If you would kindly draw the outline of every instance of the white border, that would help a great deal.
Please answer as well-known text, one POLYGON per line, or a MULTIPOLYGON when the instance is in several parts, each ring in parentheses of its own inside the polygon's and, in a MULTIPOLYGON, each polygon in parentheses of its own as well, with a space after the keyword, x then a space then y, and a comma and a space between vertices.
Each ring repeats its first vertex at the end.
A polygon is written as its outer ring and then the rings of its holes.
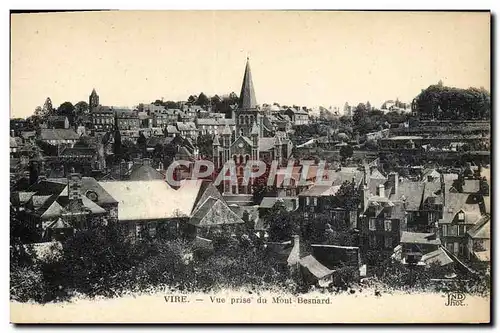
MULTIPOLYGON (((315 0, 301 1, 294 0, 282 1, 258 0, 242 2, 214 0, 210 1, 195 0, 170 1, 166 3, 148 0, 134 1, 106 1, 98 0, 76 1, 44 1, 43 4, 37 1, 18 1, 8 0, 2 2, 1 29, 1 42, 4 47, 1 55, 4 68, 3 73, 9 73, 10 66, 9 61, 9 9, 73 9, 120 9, 125 10, 144 9, 240 9, 305 9, 382 10, 386 9, 399 10, 455 10, 474 9, 491 10, 497 14, 499 1, 487 0, 466 1, 462 0, 448 1, 427 0, 413 1, 401 1, 394 0, 377 3, 367 0, 356 0, 337 2, 333 3, 315 0)), ((3 324, 9 322, 9 284, 7 271, 8 263, 8 205, 9 199, 8 184, 8 162, 1 164, 3 179, 2 205, 4 213, 2 239, 2 264, 5 269, 0 278, 3 282, 1 310, 3 324)), ((0 123, 3 128, 4 138, 6 138, 8 133, 9 101, 9 76, 4 74, 3 80, 2 99, 4 112, 6 119, 0 123)), ((434 328, 426 328, 427 331, 455 331, 455 327, 436 327, 434 328)), ((496 99, 498 88, 494 85, 493 97, 495 103, 493 112, 496 113, 496 99)), ((7 156, 8 147, 5 139, 3 156, 7 156)), ((499 227, 495 227, 493 237, 497 238, 499 227)), ((335 330, 345 330, 349 327, 334 327, 335 330)), ((297 328, 287 327, 286 331, 296 331, 297 328)), ((412 329, 417 330, 423 329, 418 327, 414 328, 404 327, 404 330, 412 329)), ((495 140, 494 147, 498 146, 498 133, 495 140)), ((61 331, 73 331, 75 328, 65 328, 61 331)), ((495 206, 498 205, 498 196, 495 196, 495 206)), ((14 326, 10 325, 6 328, 11 331, 14 326)), ((498 120, 498 114, 495 119, 494 129, 498 120)), ((496 70, 492 74, 492 78, 496 78, 496 70)), ((496 44, 494 54, 499 51, 496 44)), ((259 328, 259 330, 266 330, 271 328, 259 328)), ((40 330, 45 327, 39 327, 34 330, 40 330)), ((250 328, 239 328, 247 331, 250 328)), ((496 317, 496 310, 492 317, 496 317)), ((166 327, 171 330, 174 327, 166 327)), ((148 326, 143 329, 150 329, 148 326)), ((498 282, 497 277, 494 282, 498 282)))

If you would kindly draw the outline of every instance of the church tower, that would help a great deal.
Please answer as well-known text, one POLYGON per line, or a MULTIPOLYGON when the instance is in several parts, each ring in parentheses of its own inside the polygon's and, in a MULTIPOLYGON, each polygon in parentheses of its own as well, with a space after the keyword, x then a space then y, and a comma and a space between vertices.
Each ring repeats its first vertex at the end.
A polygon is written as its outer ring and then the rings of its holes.
POLYGON ((93 89, 89 97, 89 110, 92 111, 95 107, 99 106, 99 97, 97 94, 95 89, 93 89))
POLYGON ((259 132, 260 132, 256 122, 254 122, 252 128, 251 134, 252 144, 252 159, 255 161, 259 159, 259 151, 258 146, 259 136, 259 132))
POLYGON ((219 135, 216 133, 213 140, 213 161, 215 169, 217 171, 221 164, 219 151, 220 143, 219 139, 219 135))
POLYGON ((249 137, 252 129, 252 125, 256 122, 258 123, 259 114, 257 109, 257 105, 249 61, 248 57, 240 94, 238 106, 235 112, 236 134, 236 138, 241 135, 244 136, 249 137))

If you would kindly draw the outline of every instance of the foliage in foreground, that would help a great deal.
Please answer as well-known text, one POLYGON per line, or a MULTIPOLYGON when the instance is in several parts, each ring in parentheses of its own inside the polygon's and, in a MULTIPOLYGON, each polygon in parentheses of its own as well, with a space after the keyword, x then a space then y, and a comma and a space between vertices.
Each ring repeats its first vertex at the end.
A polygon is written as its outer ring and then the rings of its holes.
MULTIPOLYGON (((133 292, 142 292, 157 288, 167 287, 173 290, 193 292, 209 292, 221 289, 244 289, 256 291, 270 290, 296 293, 299 286, 291 282, 287 270, 266 254, 262 248, 242 239, 222 237, 214 240, 214 252, 193 247, 193 244, 186 240, 148 239, 134 243, 128 241, 111 227, 102 226, 79 234, 64 244, 60 255, 38 260, 29 248, 20 255, 16 251, 11 254, 11 299, 22 302, 33 301, 41 303, 68 300, 77 294, 89 297, 114 297, 133 292)), ((417 270, 389 261, 380 265, 372 272, 377 288, 388 291, 394 290, 419 291, 438 291, 442 292, 457 291, 482 295, 488 295, 490 288, 489 275, 469 277, 467 281, 450 283, 439 285, 429 283, 432 277, 441 274, 439 267, 432 267, 427 270, 417 270)), ((347 267, 336 274, 345 290, 357 286, 352 271, 347 267)), ((335 288, 327 290, 333 293, 335 288)))

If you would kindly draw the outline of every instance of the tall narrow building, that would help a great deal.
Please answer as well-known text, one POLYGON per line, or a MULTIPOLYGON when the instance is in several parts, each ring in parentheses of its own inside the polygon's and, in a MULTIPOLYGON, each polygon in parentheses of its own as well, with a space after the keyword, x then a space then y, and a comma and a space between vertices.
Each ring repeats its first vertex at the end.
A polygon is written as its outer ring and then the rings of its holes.
POLYGON ((232 139, 232 134, 228 126, 225 128, 222 134, 222 142, 219 146, 220 140, 217 136, 213 149, 214 162, 218 169, 222 168, 224 164, 230 161, 234 161, 238 182, 237 184, 224 183, 222 190, 228 201, 241 205, 251 204, 251 197, 252 189, 251 182, 245 185, 242 181, 248 160, 262 160, 270 164, 273 160, 283 163, 291 155, 292 145, 285 132, 279 132, 275 131, 271 133, 263 131, 264 121, 264 117, 260 112, 257 106, 257 101, 254 88, 250 66, 248 57, 243 78, 238 106, 234 111, 235 127, 234 139, 232 139), (271 136, 267 136, 263 133, 271 134, 271 136))
POLYGON ((89 97, 89 110, 91 111, 98 106, 99 106, 99 97, 97 94, 95 89, 93 89, 89 97))
POLYGON ((238 107, 235 111, 236 137, 241 136, 249 136, 254 122, 260 123, 259 113, 257 108, 257 104, 250 66, 249 60, 247 57, 247 61, 244 75, 239 100, 238 107))

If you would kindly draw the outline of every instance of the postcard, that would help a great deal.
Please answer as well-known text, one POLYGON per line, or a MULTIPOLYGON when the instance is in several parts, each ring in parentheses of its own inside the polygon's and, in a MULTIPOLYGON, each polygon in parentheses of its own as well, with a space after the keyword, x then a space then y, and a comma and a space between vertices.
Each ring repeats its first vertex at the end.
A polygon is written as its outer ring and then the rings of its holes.
POLYGON ((86 11, 11 13, 10 206, 10 321, 17 323, 490 323, 491 284, 491 160, 490 12, 332 11, 86 11))

